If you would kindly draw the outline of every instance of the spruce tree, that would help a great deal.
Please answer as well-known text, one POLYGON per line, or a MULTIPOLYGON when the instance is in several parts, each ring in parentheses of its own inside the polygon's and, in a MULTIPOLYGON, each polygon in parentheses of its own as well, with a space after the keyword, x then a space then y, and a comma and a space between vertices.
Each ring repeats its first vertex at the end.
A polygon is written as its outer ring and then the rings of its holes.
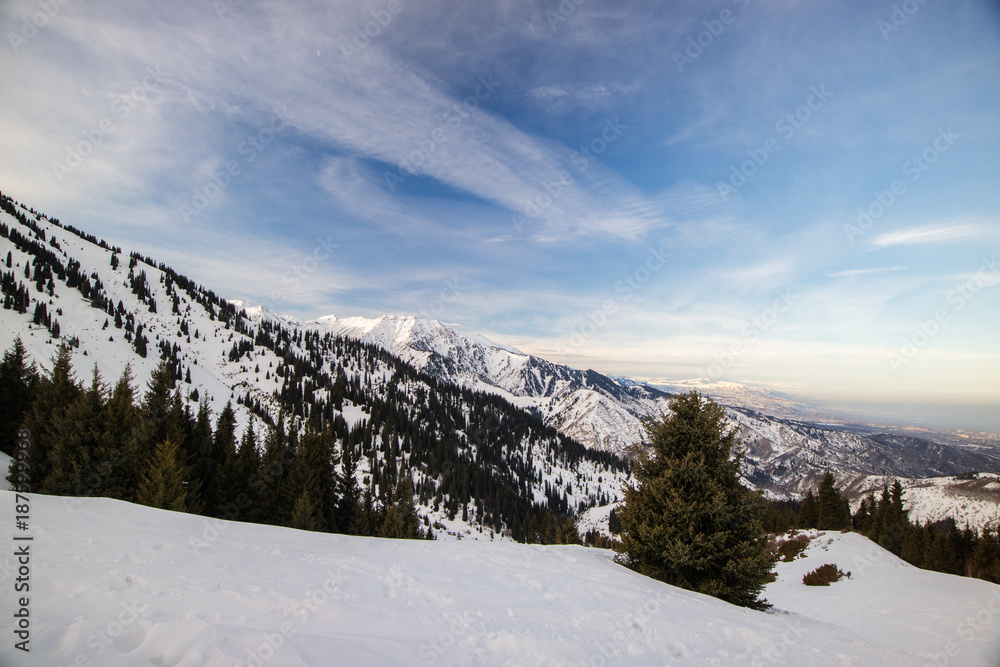
POLYGON ((52 430, 55 436, 50 454, 51 471, 39 491, 52 495, 83 496, 90 495, 89 480, 99 462, 103 429, 104 404, 107 398, 107 389, 95 364, 93 371, 91 386, 80 393, 66 409, 53 416, 52 430))
POLYGON ((818 503, 815 495, 810 488, 803 499, 800 509, 798 523, 798 527, 803 528, 816 528, 818 523, 818 503))
POLYGON ((186 498, 187 492, 184 486, 187 471, 179 461, 181 454, 179 446, 170 439, 157 443, 137 492, 137 501, 147 506, 182 512, 186 511, 186 498))
POLYGON ((818 504, 817 529, 822 530, 841 530, 850 528, 851 520, 849 509, 836 486, 833 474, 828 472, 824 477, 818 491, 818 504))
POLYGON ((132 385, 134 378, 130 364, 125 369, 112 390, 102 415, 103 428, 100 441, 100 448, 96 458, 94 476, 84 481, 90 488, 90 495, 110 497, 125 500, 134 500, 146 458, 139 448, 137 434, 139 411, 135 404, 135 390, 132 385))
POLYGON ((356 447, 345 440, 342 445, 342 470, 338 481, 337 496, 336 525, 341 532, 348 534, 357 534, 360 509, 361 493, 356 477, 358 461, 356 447))
POLYGON ((20 337, 17 337, 9 350, 4 355, 0 367, 0 415, 4 416, 0 422, 0 451, 12 456, 15 454, 17 434, 31 406, 38 379, 38 373, 34 362, 29 360, 26 350, 20 337))
POLYGON ((299 495, 295 501, 289 522, 289 527, 302 530, 315 531, 320 528, 320 523, 317 510, 310 497, 308 490, 303 490, 299 495))
POLYGON ((633 471, 637 484, 624 487, 625 501, 618 513, 622 527, 621 562, 641 573, 679 587, 711 595, 740 606, 762 609, 770 606, 759 597, 775 561, 766 551, 761 522, 766 503, 758 492, 752 492, 740 484, 739 457, 731 458, 736 433, 725 431, 723 408, 694 391, 670 399, 671 415, 646 423, 650 447, 641 450, 633 471))
POLYGON ((59 437, 58 425, 70 406, 83 391, 76 381, 71 364, 71 352, 68 346, 61 344, 53 360, 52 371, 38 382, 34 400, 24 422, 25 427, 28 432, 31 487, 35 492, 45 488, 52 469, 52 452, 59 437))

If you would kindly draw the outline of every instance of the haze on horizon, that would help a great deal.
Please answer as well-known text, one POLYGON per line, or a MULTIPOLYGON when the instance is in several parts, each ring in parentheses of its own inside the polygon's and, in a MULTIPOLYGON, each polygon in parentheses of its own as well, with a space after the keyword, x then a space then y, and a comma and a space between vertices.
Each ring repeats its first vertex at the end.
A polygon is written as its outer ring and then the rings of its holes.
POLYGON ((2 4, 0 183, 4 193, 98 236, 158 258, 222 294, 303 318, 403 313, 435 318, 557 362, 623 376, 724 379, 750 383, 833 405, 868 404, 893 413, 996 429, 1000 412, 1000 168, 1000 85, 1000 8, 992 1, 798 3, 791 0, 650 3, 579 0, 490 4, 396 0, 308 3, 293 10, 278 0, 60 3, 14 0, 2 4))

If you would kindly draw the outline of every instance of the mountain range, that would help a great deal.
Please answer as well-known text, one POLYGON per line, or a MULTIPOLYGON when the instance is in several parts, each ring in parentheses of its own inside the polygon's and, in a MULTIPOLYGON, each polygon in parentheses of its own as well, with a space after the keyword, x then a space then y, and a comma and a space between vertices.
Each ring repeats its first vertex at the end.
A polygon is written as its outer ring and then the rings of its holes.
MULTIPOLYGON (((44 368, 60 340, 73 346, 75 364, 96 365, 105 378, 117 378, 128 364, 142 383, 162 360, 170 360, 192 403, 205 399, 216 415, 231 401, 241 429, 254 420, 275 419, 289 395, 318 397, 322 406, 354 426, 370 418, 373 406, 348 403, 331 409, 325 387, 339 368, 374 395, 388 391, 397 373, 389 363, 340 358, 345 349, 321 341, 347 340, 383 352, 420 374, 419 383, 431 390, 427 377, 439 384, 498 397, 590 453, 587 465, 570 465, 549 454, 555 464, 531 480, 534 498, 546 498, 558 483, 567 506, 577 511, 619 499, 624 474, 597 454, 628 458, 644 439, 643 420, 666 412, 671 394, 647 381, 619 378, 557 364, 430 319, 395 314, 374 318, 328 316, 305 321, 240 301, 228 300, 152 259, 120 249, 3 196, 0 262, 5 260, 3 326, 0 343, 6 350, 19 335, 33 358, 44 368), (289 367, 294 369, 296 387, 290 387, 289 367)), ((914 480, 971 472, 1000 472, 1000 456, 996 452, 767 414, 758 407, 781 407, 784 397, 743 392, 744 399, 724 408, 744 448, 743 473, 746 483, 776 498, 796 497, 829 470, 861 492, 892 476, 914 480)), ((362 461, 361 472, 372 472, 372 461, 362 461)))

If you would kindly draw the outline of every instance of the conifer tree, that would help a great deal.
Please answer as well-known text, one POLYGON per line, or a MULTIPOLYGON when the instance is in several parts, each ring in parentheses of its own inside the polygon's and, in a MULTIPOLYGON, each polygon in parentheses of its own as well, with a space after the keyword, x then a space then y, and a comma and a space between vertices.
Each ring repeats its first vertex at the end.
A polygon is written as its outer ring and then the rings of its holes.
POLYGON ((818 530, 841 530, 849 528, 851 524, 849 508, 836 486, 833 474, 828 472, 824 476, 818 491, 817 526, 818 530))
POLYGON ((57 426, 68 408, 82 391, 76 380, 71 367, 71 352, 68 346, 60 345, 54 359, 51 372, 38 382, 34 400, 25 421, 25 426, 29 433, 29 450, 31 488, 35 490, 44 489, 52 468, 52 451, 59 436, 57 426))
POLYGON ((50 473, 39 490, 44 493, 55 495, 91 495, 86 481, 99 461, 103 428, 102 418, 107 394, 107 389, 95 364, 93 371, 91 386, 81 392, 67 408, 53 416, 52 430, 55 437, 50 454, 50 473))
POLYGON ((91 495, 108 497, 133 501, 146 459, 140 447, 137 435, 139 412, 135 404, 134 378, 130 364, 125 369, 113 389, 104 407, 102 418, 103 425, 100 448, 95 461, 93 477, 85 480, 91 495))
POLYGON ((725 431, 723 408, 694 391, 670 399, 671 415, 646 424, 650 447, 641 451, 633 470, 637 484, 625 487, 625 501, 618 514, 622 525, 621 562, 641 573, 673 585, 714 596, 737 605, 760 609, 769 606, 759 597, 775 561, 767 552, 760 520, 766 506, 762 497, 740 485, 739 458, 730 459, 735 433, 725 431))
POLYGON ((320 528, 320 524, 317 510, 310 498, 309 491, 305 488, 298 496, 294 504, 289 523, 289 527, 302 530, 315 531, 320 528))
POLYGON ((386 517, 386 522, 392 524, 394 534, 385 534, 386 537, 394 537, 410 539, 419 539, 423 537, 420 527, 420 523, 413 498, 414 493, 411 472, 405 468, 400 474, 393 496, 393 503, 390 507, 386 517))
POLYGON ((316 510, 317 530, 336 530, 336 489, 337 481, 334 467, 339 463, 330 431, 326 428, 321 428, 309 421, 298 443, 291 479, 292 485, 283 492, 282 496, 287 499, 294 498, 303 490, 308 491, 310 500, 316 510))
POLYGON ((155 445, 153 456, 149 461, 146 471, 137 491, 137 501, 147 506, 182 512, 186 511, 186 500, 187 492, 184 486, 187 470, 179 462, 180 450, 178 445, 169 439, 155 445))
POLYGON ((818 502, 815 495, 810 488, 804 497, 800 508, 798 524, 800 528, 816 528, 818 523, 818 502))
POLYGON ((337 499, 336 524, 339 530, 347 534, 357 534, 360 508, 361 494, 356 477, 358 461, 356 447, 345 439, 343 443, 341 456, 342 468, 337 491, 337 499))
POLYGON ((33 361, 29 362, 26 350, 19 335, 12 345, 10 350, 6 352, 0 365, 0 413, 3 417, 0 421, 0 451, 13 456, 16 448, 17 434, 33 402, 35 389, 39 379, 37 369, 33 361))

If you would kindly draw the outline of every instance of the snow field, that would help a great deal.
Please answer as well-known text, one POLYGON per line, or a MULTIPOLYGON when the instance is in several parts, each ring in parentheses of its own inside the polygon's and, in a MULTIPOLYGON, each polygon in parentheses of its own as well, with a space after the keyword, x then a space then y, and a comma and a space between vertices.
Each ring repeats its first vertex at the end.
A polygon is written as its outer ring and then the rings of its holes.
MULTIPOLYGON (((613 563, 611 552, 573 546, 547 547, 506 543, 401 541, 314 533, 172 513, 105 499, 68 499, 32 495, 31 654, 13 649, 11 617, 0 622, 0 665, 194 666, 459 665, 915 665, 920 657, 887 640, 903 638, 898 632, 880 640, 863 635, 864 625, 897 609, 898 594, 879 608, 878 597, 838 584, 822 592, 843 598, 836 608, 851 608, 860 594, 859 614, 868 617, 855 631, 798 613, 754 612, 653 581, 613 563)), ((939 616, 924 616, 923 630, 933 632, 932 623, 961 623, 956 601, 941 586, 931 591, 939 616)), ((13 526, 13 493, 0 491, 0 525, 13 526)), ((913 633, 922 615, 912 610, 913 633)))
POLYGON ((976 667, 994 667, 1000 663, 1000 586, 984 581, 923 570, 910 565, 856 533, 821 532, 813 530, 805 533, 813 538, 803 557, 788 563, 779 562, 776 568, 778 579, 767 587, 764 596, 778 609, 841 627, 865 639, 910 649, 926 657, 911 664, 923 666, 940 665, 976 667), (852 575, 826 587, 810 587, 802 584, 802 576, 824 563, 831 563, 852 575))

